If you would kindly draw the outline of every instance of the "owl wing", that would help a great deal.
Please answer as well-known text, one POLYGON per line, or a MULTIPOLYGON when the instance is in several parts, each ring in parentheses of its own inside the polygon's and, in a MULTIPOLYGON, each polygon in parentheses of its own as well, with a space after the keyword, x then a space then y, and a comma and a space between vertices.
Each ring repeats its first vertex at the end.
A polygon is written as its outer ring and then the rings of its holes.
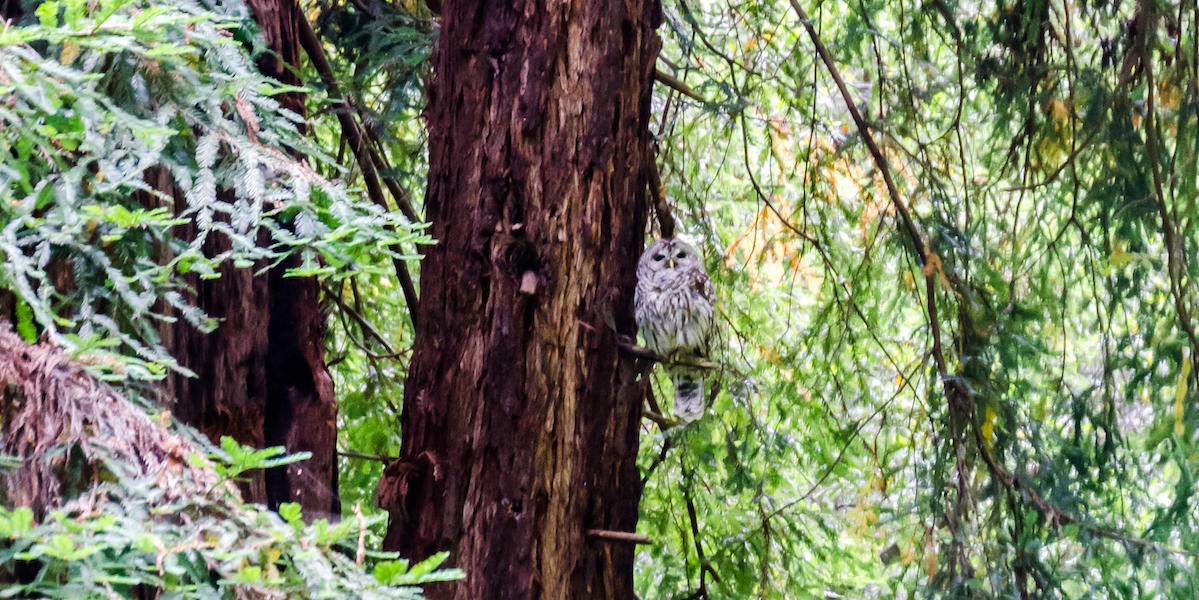
POLYGON ((696 350, 699 355, 704 358, 709 358, 711 354, 711 347, 715 337, 714 287, 708 274, 700 267, 695 267, 690 274, 688 285, 693 296, 694 316, 699 331, 700 343, 696 350))

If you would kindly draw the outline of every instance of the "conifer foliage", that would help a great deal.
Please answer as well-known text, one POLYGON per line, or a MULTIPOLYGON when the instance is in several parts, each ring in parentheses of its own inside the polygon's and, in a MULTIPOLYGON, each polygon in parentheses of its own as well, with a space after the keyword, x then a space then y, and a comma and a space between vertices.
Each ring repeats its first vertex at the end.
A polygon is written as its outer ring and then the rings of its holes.
POLYGON ((215 326, 187 300, 182 276, 217 277, 220 264, 261 268, 296 252, 305 258, 293 275, 322 275, 336 282, 352 262, 367 267, 377 263, 360 259, 417 236, 406 220, 349 196, 345 187, 320 173, 341 177, 340 167, 299 132, 300 116, 284 109, 272 97, 289 89, 259 72, 252 60, 261 42, 241 2, 177 3, 66 0, 43 2, 36 7, 37 22, 7 27, 0 35, 0 94, 8 100, 0 108, 0 243, 2 284, 14 293, 18 329, 31 340, 36 330, 66 349, 100 358, 123 376, 154 378, 177 365, 158 341, 157 325, 180 317, 199 329, 215 326), (202 252, 206 238, 218 235, 230 241, 229 250, 212 257, 202 252), (151 184, 163 171, 184 199, 178 203, 151 184), (195 235, 178 237, 183 224, 194 225, 195 235), (307 155, 306 161, 292 158, 293 150, 307 155))

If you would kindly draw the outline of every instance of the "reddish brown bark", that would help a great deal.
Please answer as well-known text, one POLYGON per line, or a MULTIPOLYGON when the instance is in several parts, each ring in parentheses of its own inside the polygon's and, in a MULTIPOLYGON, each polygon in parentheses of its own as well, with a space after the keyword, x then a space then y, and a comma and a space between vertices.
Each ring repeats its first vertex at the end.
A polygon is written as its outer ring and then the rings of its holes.
MULTIPOLYGON (((220 279, 194 281, 199 306, 221 322, 215 333, 201 334, 184 326, 172 327, 167 342, 181 363, 199 374, 195 379, 172 377, 170 391, 177 400, 176 414, 214 439, 226 434, 252 447, 284 446, 289 453, 312 451, 311 459, 252 476, 244 487, 248 499, 276 508, 281 502, 299 502, 309 517, 341 514, 337 494, 336 439, 337 408, 332 382, 324 362, 323 343, 325 316, 320 307, 318 282, 312 278, 289 278, 282 276, 294 259, 261 276, 254 277, 251 270, 224 268, 220 279)), ((263 72, 291 85, 299 82, 290 69, 301 61, 297 22, 299 12, 294 0, 250 0, 249 4, 273 54, 264 54, 257 63, 263 72)), ((275 96, 288 109, 304 115, 303 95, 291 93, 275 96)), ((205 250, 213 256, 229 243, 216 235, 210 236, 205 250)))
MULTIPOLYGON (((231 436, 240 443, 260 448, 265 446, 266 362, 267 358, 270 290, 266 277, 254 277, 251 269, 237 269, 224 265, 217 279, 201 279, 193 274, 188 281, 195 294, 191 301, 220 323, 214 331, 205 334, 182 320, 160 328, 164 344, 179 363, 196 373, 195 378, 173 374, 167 379, 166 394, 173 401, 172 410, 180 420, 193 426, 215 442, 222 436, 231 436)), ((147 181, 156 189, 173 193, 176 210, 186 210, 187 202, 165 169, 151 169, 147 181)), ((267 496, 262 473, 256 473, 241 484, 243 494, 249 502, 267 503, 267 496)), ((206 256, 215 256, 230 249, 230 240, 217 233, 206 238, 204 249, 206 256)), ((193 239, 196 234, 194 225, 187 225, 174 232, 182 239, 193 239)), ((151 197, 142 202, 154 202, 151 197)))
POLYGON ((648 212, 647 173, 649 103, 660 10, 657 0, 627 0, 622 2, 511 0, 504 2, 447 2, 442 8, 442 25, 426 114, 430 135, 430 168, 425 208, 438 244, 430 248, 422 265, 420 314, 405 395, 401 460, 389 466, 380 487, 380 502, 392 515, 384 546, 416 559, 444 549, 467 574, 464 582, 429 586, 431 598, 632 598, 633 544, 586 539, 586 529, 635 530, 640 489, 635 461, 642 392, 634 364, 618 354, 618 336, 635 334, 631 298, 648 212))

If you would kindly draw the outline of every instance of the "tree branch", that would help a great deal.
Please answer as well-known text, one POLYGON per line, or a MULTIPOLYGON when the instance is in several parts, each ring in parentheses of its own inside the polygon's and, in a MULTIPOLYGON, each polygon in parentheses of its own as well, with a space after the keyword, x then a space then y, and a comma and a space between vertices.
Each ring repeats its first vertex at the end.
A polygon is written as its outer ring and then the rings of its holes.
MULTIPOLYGON (((351 105, 350 97, 342 93, 333 74, 332 69, 319 38, 304 15, 297 9, 296 19, 301 44, 327 88, 343 133, 360 167, 368 196, 372 202, 385 210, 389 210, 376 168, 376 162, 382 165, 382 159, 375 156, 372 148, 366 142, 358 125, 351 116, 351 111, 358 113, 357 108, 351 105)), ((393 258, 393 266, 405 297, 413 324, 417 322, 418 308, 418 298, 415 286, 405 263, 401 259, 393 258)), ((409 202, 406 194, 399 193, 388 184, 394 199, 402 214, 413 223, 422 221, 409 202)), ((397 244, 389 249, 396 254, 404 254, 397 244)))
POLYGON ((700 583, 698 592, 706 598, 706 575, 710 574, 716 583, 721 583, 721 578, 707 560, 702 546, 697 518, 697 512, 688 486, 684 484, 682 489, 688 514, 693 539, 700 568, 700 583))
POLYGON ((348 451, 342 451, 338 450, 337 454, 343 457, 352 458, 382 462, 387 464, 399 459, 397 457, 393 457, 378 455, 371 455, 348 451))
POLYGON ((681 422, 670 418, 658 412, 652 410, 646 409, 642 411, 642 416, 648 419, 658 425, 660 430, 664 432, 678 426, 681 422))
POLYGON ((658 220, 661 238, 674 238, 676 223, 666 202, 665 195, 657 163, 657 152, 656 144, 652 144, 651 151, 646 153, 645 169, 647 174, 649 187, 656 216, 658 220))
POLYGON ((659 69, 655 69, 654 76, 655 80, 666 85, 671 88, 686 96, 702 103, 707 103, 706 99, 695 91, 685 83, 673 76, 659 69))
POLYGON ((698 358, 682 357, 663 357, 640 345, 621 341, 619 344, 620 350, 627 355, 666 364, 692 367, 701 369, 716 370, 721 368, 720 364, 710 361, 698 358))
MULTIPOLYGON (((1178 236, 1173 219, 1167 206, 1160 168, 1160 152, 1158 146, 1155 87, 1150 52, 1146 42, 1156 22, 1155 15, 1148 14, 1143 17, 1145 24, 1138 40, 1138 50, 1141 55, 1142 66, 1145 77, 1147 96, 1145 127, 1148 155, 1155 199, 1162 225, 1162 233, 1167 255, 1168 277, 1176 314, 1192 348, 1191 352, 1192 360, 1199 360, 1199 340, 1189 314, 1184 276, 1187 271, 1185 246, 1187 242, 1178 236)), ((1195 380, 1199 382, 1199 369, 1195 373, 1195 380)))
POLYGON ((636 533, 615 531, 598 529, 589 529, 585 532, 589 538, 637 544, 653 544, 653 540, 645 535, 636 533))
POLYGON ((356 310, 345 303, 337 292, 326 285, 321 286, 329 297, 347 314, 354 318, 370 336, 376 339, 385 349, 389 355, 394 356, 400 355, 383 335, 362 315, 356 310))
POLYGON ((821 41, 808 16, 796 0, 789 1, 798 14, 803 25, 836 85, 876 165, 882 173, 889 196, 901 218, 904 228, 916 249, 923 267, 927 262, 927 250, 906 205, 902 202, 892 178, 886 159, 876 143, 867 124, 855 104, 827 49, 821 41))

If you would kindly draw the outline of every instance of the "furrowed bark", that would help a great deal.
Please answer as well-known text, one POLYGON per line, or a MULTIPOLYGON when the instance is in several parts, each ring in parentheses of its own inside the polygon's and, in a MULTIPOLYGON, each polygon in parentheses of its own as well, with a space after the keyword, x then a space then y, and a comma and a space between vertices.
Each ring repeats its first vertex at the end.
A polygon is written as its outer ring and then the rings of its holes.
POLYGON ((659 43, 655 30, 661 19, 658 0, 630 0, 622 2, 512 0, 505 2, 447 2, 442 8, 442 27, 426 113, 430 135, 430 168, 425 207, 437 245, 430 248, 422 265, 420 318, 405 392, 402 456, 386 469, 379 498, 391 517, 384 547, 418 559, 444 549, 466 573, 465 581, 428 586, 430 598, 632 598, 633 545, 587 537, 588 529, 635 533, 640 486, 636 463, 638 427, 644 393, 633 358, 620 355, 619 336, 633 336, 632 292, 648 214, 649 101, 659 43))
MULTIPOLYGON (((285 278, 285 270, 298 264, 295 258, 256 278, 253 270, 225 268, 218 280, 195 280, 199 306, 221 322, 214 333, 202 334, 185 325, 171 327, 164 336, 176 357, 199 376, 194 379, 173 377, 167 390, 176 400, 177 415, 215 440, 226 434, 253 447, 284 446, 288 453, 312 452, 311 459, 252 475, 242 488, 246 499, 276 508, 283 502, 299 502, 308 518, 340 516, 340 503, 337 495, 336 430, 337 407, 332 381, 325 364, 323 344, 326 317, 319 304, 319 282, 314 278, 285 278)), ((273 54, 263 54, 257 63, 260 70, 286 84, 300 84, 292 71, 300 62, 299 9, 293 0, 249 0, 249 4, 273 54)), ((305 113, 303 95, 289 92, 275 97, 287 108, 301 115, 305 113)), ((212 235, 205 250, 215 255, 228 242, 212 235)), ((184 200, 176 193, 176 203, 184 200)))

